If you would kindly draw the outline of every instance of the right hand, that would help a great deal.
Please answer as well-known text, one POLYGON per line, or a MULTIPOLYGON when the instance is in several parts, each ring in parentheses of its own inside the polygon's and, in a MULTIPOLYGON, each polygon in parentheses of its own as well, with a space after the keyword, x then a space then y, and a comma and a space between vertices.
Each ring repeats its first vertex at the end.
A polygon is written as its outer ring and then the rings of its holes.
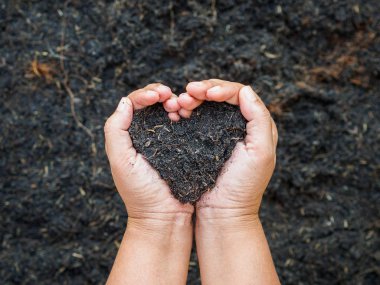
POLYGON ((276 158, 276 147, 278 139, 278 134, 275 124, 263 102, 251 87, 237 83, 214 79, 189 83, 186 88, 187 92, 179 96, 178 101, 181 107, 179 114, 184 117, 190 117, 192 111, 204 101, 226 102, 235 105, 239 105, 241 112, 247 121, 246 129, 247 134, 243 142, 237 143, 232 155, 223 168, 214 188, 209 192, 204 194, 196 206, 198 219, 206 219, 214 221, 220 219, 234 221, 234 218, 246 220, 258 219, 258 214, 263 194, 274 171, 276 158))

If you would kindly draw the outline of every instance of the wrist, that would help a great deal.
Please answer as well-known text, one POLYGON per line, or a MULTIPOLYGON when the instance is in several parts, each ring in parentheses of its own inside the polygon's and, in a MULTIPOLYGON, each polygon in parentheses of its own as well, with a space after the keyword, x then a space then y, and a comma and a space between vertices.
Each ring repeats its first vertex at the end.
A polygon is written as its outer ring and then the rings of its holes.
POLYGON ((192 235, 191 215, 180 213, 182 214, 166 216, 160 219, 154 218, 141 218, 129 217, 125 234, 122 242, 113 268, 107 284, 185 284, 189 263, 193 233, 192 235))
POLYGON ((240 211, 228 209, 211 209, 205 210, 197 211, 196 232, 195 236, 202 279, 202 282, 206 284, 279 284, 264 232, 258 215, 250 213, 242 214, 240 211))
POLYGON ((229 209, 217 208, 205 207, 203 208, 198 208, 196 212, 196 229, 198 232, 201 231, 206 233, 211 232, 223 231, 224 234, 242 232, 250 231, 259 228, 261 225, 259 217, 258 212, 254 211, 247 211, 239 209, 229 209))
POLYGON ((137 235, 143 237, 158 239, 163 239, 168 240, 168 238, 173 236, 180 235, 185 235, 192 230, 192 213, 178 212, 180 213, 172 213, 158 214, 153 217, 146 216, 142 217, 128 217, 127 227, 127 231, 135 236, 137 235))

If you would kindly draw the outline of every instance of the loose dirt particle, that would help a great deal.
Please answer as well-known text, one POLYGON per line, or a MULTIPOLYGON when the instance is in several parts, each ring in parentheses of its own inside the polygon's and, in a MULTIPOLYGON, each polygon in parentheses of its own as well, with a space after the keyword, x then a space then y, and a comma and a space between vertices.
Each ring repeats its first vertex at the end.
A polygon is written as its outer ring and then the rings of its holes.
POLYGON ((138 152, 143 154, 147 159, 159 172, 161 176, 169 185, 174 196, 183 203, 195 203, 203 193, 213 188, 218 175, 225 162, 230 156, 237 142, 242 140, 245 135, 245 120, 238 107, 222 103, 206 102, 194 111, 190 119, 183 119, 177 123, 171 122, 161 104, 157 104, 140 111, 136 112, 130 131, 134 145, 138 152))

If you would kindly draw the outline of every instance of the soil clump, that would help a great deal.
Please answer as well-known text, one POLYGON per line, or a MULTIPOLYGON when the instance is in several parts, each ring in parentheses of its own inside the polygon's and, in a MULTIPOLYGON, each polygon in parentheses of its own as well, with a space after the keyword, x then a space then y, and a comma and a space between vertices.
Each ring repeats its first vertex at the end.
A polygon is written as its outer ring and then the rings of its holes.
POLYGON ((136 112, 131 127, 129 131, 132 137, 133 143, 138 152, 144 155, 153 167, 157 169, 161 176, 168 184, 175 198, 184 203, 194 203, 207 191, 212 189, 225 162, 231 155, 236 143, 244 138, 246 122, 238 107, 226 103, 206 102, 194 111, 190 119, 182 119, 178 122, 171 122, 161 104, 157 104, 136 112))

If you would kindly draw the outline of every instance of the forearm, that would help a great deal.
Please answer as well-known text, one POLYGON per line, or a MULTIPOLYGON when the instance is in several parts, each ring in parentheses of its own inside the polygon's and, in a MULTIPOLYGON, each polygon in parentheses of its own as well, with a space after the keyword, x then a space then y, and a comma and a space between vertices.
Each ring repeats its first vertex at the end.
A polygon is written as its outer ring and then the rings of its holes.
MULTIPOLYGON (((201 215, 197 217, 196 234, 196 242, 201 274, 202 284, 258 284, 262 285, 269 284, 279 284, 279 280, 274 266, 269 248, 261 223, 257 217, 246 216, 242 218, 233 217, 217 218, 205 218, 201 215)), ((212 209, 205 209, 212 213, 212 209)))
POLYGON ((175 215, 170 223, 169 221, 163 225, 158 225, 154 221, 143 222, 130 219, 113 267, 107 283, 109 285, 118 284, 185 284, 187 276, 192 242, 192 234, 191 215, 179 213, 175 215))

